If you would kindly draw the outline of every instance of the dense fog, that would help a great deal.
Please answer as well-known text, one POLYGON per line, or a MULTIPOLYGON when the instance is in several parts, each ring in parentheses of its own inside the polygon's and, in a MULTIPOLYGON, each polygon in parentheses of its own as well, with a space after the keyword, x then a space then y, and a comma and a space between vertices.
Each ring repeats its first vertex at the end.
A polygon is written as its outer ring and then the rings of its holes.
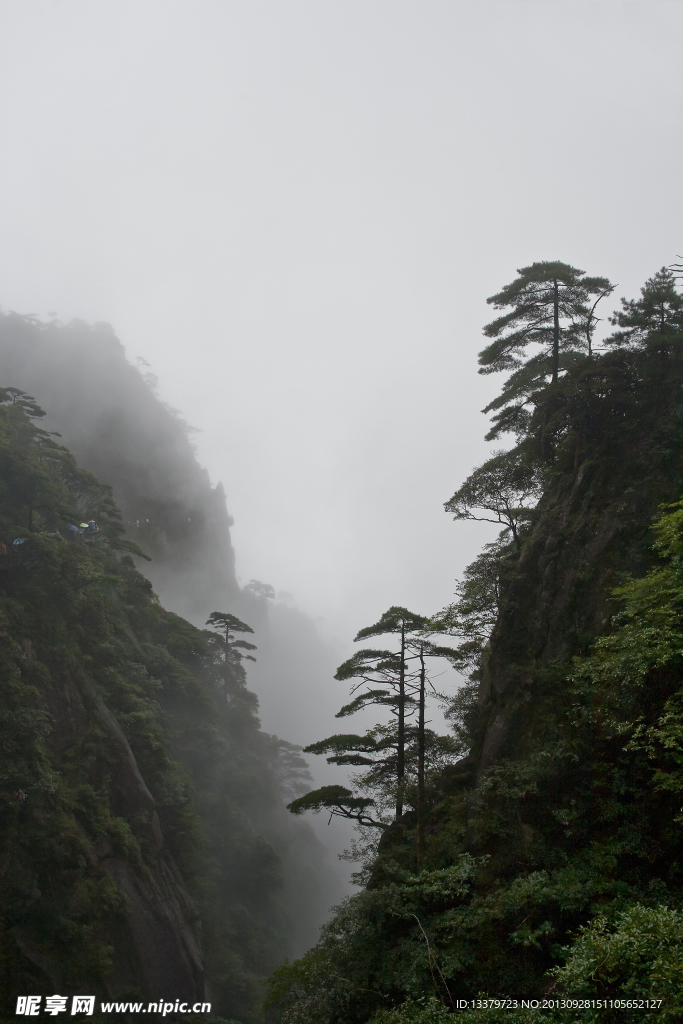
MULTIPOLYGON (((431 616, 451 600, 457 578, 497 530, 488 523, 453 523, 442 507, 467 474, 491 454, 482 410, 501 381, 475 373, 487 297, 531 261, 564 259, 591 274, 610 273, 619 294, 633 295, 648 276, 681 253, 683 217, 674 189, 681 158, 681 7, 674 3, 513 0, 345 3, 277 2, 41 0, 22 5, 0 0, 0 120, 7 155, 0 168, 0 384, 27 390, 46 411, 45 428, 57 432, 82 465, 112 486, 130 537, 153 561, 136 560, 165 607, 201 627, 215 609, 239 615, 255 630, 256 660, 246 671, 264 730, 301 747, 341 729, 333 716, 349 696, 334 670, 354 652, 353 636, 394 604, 431 616)), ((322 815, 301 823, 288 857, 311 865, 311 893, 292 941, 296 955, 311 945, 332 904, 349 891, 350 866, 336 858, 352 838, 351 825, 322 815)), ((310 755, 314 784, 345 783, 349 772, 310 755)), ((462 680, 450 669, 439 684, 453 693, 462 680)), ((352 728, 374 723, 371 709, 352 728)))
POLYGON ((103 2, 37 0, 27 5, 2 3, 3 61, 0 70, 0 122, 12 153, 0 170, 2 308, 112 323, 133 361, 142 356, 159 379, 160 394, 193 426, 201 462, 226 489, 241 583, 256 577, 293 594, 297 604, 343 644, 394 601, 428 614, 448 601, 457 575, 490 531, 451 524, 441 505, 488 449, 481 409, 497 390, 497 381, 475 375, 481 325, 489 319, 485 298, 532 260, 562 258, 590 273, 609 272, 623 294, 632 295, 648 275, 680 250, 680 212, 667 187, 680 163, 678 43, 681 11, 674 3, 482 2, 271 3, 103 2))

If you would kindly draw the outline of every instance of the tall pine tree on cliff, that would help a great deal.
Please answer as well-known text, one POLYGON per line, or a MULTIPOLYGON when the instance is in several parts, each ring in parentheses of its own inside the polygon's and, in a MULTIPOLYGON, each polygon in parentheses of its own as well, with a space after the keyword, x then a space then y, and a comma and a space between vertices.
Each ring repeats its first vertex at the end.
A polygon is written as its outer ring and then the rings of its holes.
MULTIPOLYGON (((425 626, 428 620, 424 617, 410 612, 406 609, 398 606, 393 606, 383 614, 378 622, 359 631, 354 642, 376 636, 395 635, 399 641, 399 649, 394 653, 395 667, 391 687, 394 692, 394 707, 397 718, 397 782, 396 819, 400 820, 403 814, 405 765, 405 728, 406 708, 411 699, 407 689, 406 671, 407 639, 410 633, 425 626)), ((366 683, 370 681, 368 674, 368 657, 377 652, 360 651, 340 667, 334 677, 339 680, 357 678, 366 683)), ((349 709, 361 707, 362 695, 339 714, 353 712, 349 709)))
POLYGON ((597 302, 589 300, 609 295, 614 287, 605 277, 585 277, 585 272, 559 261, 542 261, 519 269, 517 278, 486 301, 497 310, 510 310, 484 327, 484 335, 494 340, 479 354, 480 374, 513 370, 500 395, 483 411, 501 410, 494 418, 494 426, 488 436, 489 440, 509 431, 524 435, 530 419, 526 406, 531 396, 549 383, 556 384, 561 372, 575 364, 577 357, 589 351, 597 302), (528 356, 529 347, 536 349, 528 356))
POLYGON ((388 788, 395 797, 395 820, 400 821, 403 815, 406 781, 411 774, 417 776, 418 860, 421 854, 420 838, 424 815, 425 770, 457 752, 457 746, 450 737, 440 737, 425 727, 425 705, 427 676, 426 658, 439 658, 454 662, 459 654, 452 649, 435 645, 422 634, 430 626, 429 619, 394 605, 376 623, 359 631, 355 642, 369 637, 393 634, 400 638, 400 647, 395 651, 367 649, 359 651, 339 667, 334 678, 356 680, 352 686, 353 700, 339 711, 336 717, 346 717, 370 706, 387 707, 395 718, 389 726, 378 725, 363 734, 337 734, 303 748, 306 753, 329 754, 328 763, 365 768, 364 774, 353 779, 353 783, 374 794, 372 799, 362 798, 341 786, 327 786, 304 795, 287 806, 295 814, 327 808, 332 814, 352 819, 363 825, 386 828, 386 821, 372 819, 367 812, 370 806, 384 803, 388 788), (407 720, 417 713, 417 727, 409 725, 407 720))

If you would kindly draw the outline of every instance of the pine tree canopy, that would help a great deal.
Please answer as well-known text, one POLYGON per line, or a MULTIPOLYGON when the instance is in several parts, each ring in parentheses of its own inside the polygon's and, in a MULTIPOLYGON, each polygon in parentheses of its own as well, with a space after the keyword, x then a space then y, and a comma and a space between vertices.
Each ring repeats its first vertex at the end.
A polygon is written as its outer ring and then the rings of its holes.
MULTIPOLYGON (((327 758, 328 763, 341 763, 361 765, 370 765, 374 763, 374 759, 361 756, 368 753, 376 753, 380 748, 376 739, 370 732, 364 736, 353 734, 338 734, 312 744, 304 748, 304 753, 322 754, 331 752, 332 756, 327 758), (357 752, 358 759, 353 761, 345 760, 349 751, 357 752)), ((388 746, 388 742, 383 745, 388 746)))
POLYGON ((623 309, 610 318, 610 322, 622 329, 606 340, 608 345, 642 344, 648 342, 660 343, 663 336, 683 330, 683 298, 676 290, 676 276, 670 269, 663 267, 641 287, 641 298, 634 300, 621 299, 623 309))
MULTIPOLYGON (((380 672, 388 672, 398 668, 397 655, 393 652, 386 650, 364 649, 357 652, 337 669, 334 678, 341 681, 356 677, 364 678, 369 675, 374 675, 380 672)), ((359 633, 356 640, 360 637, 359 633)))
POLYGON ((46 415, 45 411, 38 406, 33 397, 14 387, 0 388, 0 402, 4 403, 9 402, 23 411, 29 419, 40 418, 46 415))
POLYGON ((211 626, 216 629, 228 632, 247 632, 252 633, 255 631, 249 626, 230 613, 212 612, 206 624, 211 626))
POLYGON ((485 326, 483 335, 494 340, 479 354, 480 372, 485 374, 510 370, 512 374, 506 383, 502 392, 484 411, 503 409, 494 419, 497 424, 490 433, 490 438, 509 431, 524 434, 528 420, 525 406, 532 394, 550 382, 556 383, 560 372, 571 368, 580 357, 591 352, 591 340, 596 321, 595 310, 598 300, 612 292, 614 286, 604 277, 585 277, 585 272, 558 261, 542 261, 518 270, 518 278, 486 301, 497 309, 510 311, 485 326), (539 346, 530 356, 523 358, 529 346, 539 346))
POLYGON ((361 629, 355 639, 355 643, 371 636, 376 636, 393 633, 407 632, 424 627, 428 620, 424 617, 413 613, 401 606, 393 606, 384 613, 376 624, 361 629))
POLYGON ((243 588, 244 591, 249 593, 258 599, 269 601, 275 599, 275 592, 272 586, 255 579, 251 579, 243 588))
POLYGON ((502 538, 486 546, 475 561, 464 570, 463 578, 456 586, 457 600, 444 608, 430 620, 428 632, 456 637, 461 641, 450 660, 454 667, 463 674, 479 668, 483 652, 499 613, 500 590, 505 554, 510 551, 502 538))
MULTIPOLYGON (((396 693, 389 690, 371 690, 364 691, 357 696, 348 704, 343 706, 335 716, 336 718, 347 717, 371 705, 384 706, 395 710, 397 703, 397 698, 396 693)), ((412 702, 410 696, 407 694, 404 698, 404 704, 407 705, 412 702)), ((389 685, 394 687, 396 680, 388 680, 389 685)))
POLYGON ((518 524, 529 518, 530 512, 539 495, 539 486, 533 463, 522 446, 507 452, 499 452, 472 473, 444 506, 446 510, 452 513, 455 520, 474 520, 498 523, 511 532, 515 544, 519 547, 518 524))
POLYGON ((225 640, 226 658, 238 662, 245 658, 251 661, 257 660, 250 655, 243 655, 237 648, 256 650, 256 646, 244 640, 235 639, 234 633, 244 632, 253 633, 253 629, 231 613, 223 613, 215 611, 211 613, 206 623, 215 630, 224 634, 225 640))
POLYGON ((371 798, 357 797, 349 790, 344 787, 336 785, 330 785, 311 792, 297 799, 286 805, 288 810, 294 814, 299 814, 309 811, 317 812, 323 809, 329 810, 331 814, 355 820, 360 824, 373 826, 383 829, 387 827, 385 823, 373 820, 365 812, 374 802, 371 798))

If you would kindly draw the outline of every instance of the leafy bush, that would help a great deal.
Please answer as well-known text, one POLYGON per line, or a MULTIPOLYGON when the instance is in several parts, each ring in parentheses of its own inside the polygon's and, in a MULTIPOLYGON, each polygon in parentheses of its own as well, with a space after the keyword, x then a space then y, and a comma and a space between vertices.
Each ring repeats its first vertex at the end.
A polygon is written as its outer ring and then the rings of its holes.
MULTIPOLYGON (((637 903, 618 913, 611 923, 602 913, 581 930, 581 934, 568 950, 565 964, 551 971, 560 990, 574 997, 617 998, 622 1000, 645 999, 663 999, 663 1006, 654 1013, 647 1012, 647 1016, 663 1021, 681 1020, 683 1016, 683 912, 663 906, 648 907, 637 903)), ((644 1011, 623 1009, 614 1014, 621 1021, 642 1020, 644 1011)), ((585 1010, 584 1019, 588 1021, 604 1019, 604 1010, 585 1010)))

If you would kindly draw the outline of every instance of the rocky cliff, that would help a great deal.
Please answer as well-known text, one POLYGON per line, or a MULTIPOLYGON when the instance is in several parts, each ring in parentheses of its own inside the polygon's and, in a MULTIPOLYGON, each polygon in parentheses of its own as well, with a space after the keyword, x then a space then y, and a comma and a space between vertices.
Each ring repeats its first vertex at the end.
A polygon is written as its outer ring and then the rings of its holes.
POLYGON ((641 575, 657 560, 652 548, 652 524, 662 506, 678 500, 683 492, 683 470, 680 426, 682 410, 678 382, 680 364, 672 359, 663 373, 658 361, 637 353, 608 355, 584 381, 580 407, 565 412, 567 440, 551 466, 547 484, 520 551, 511 551, 504 560, 499 613, 483 663, 479 700, 479 733, 473 752, 480 777, 497 758, 523 755, 535 741, 533 723, 539 698, 562 692, 562 682, 553 677, 553 666, 568 669, 574 656, 584 654, 592 641, 607 631, 616 608, 610 594, 626 575, 641 575))

